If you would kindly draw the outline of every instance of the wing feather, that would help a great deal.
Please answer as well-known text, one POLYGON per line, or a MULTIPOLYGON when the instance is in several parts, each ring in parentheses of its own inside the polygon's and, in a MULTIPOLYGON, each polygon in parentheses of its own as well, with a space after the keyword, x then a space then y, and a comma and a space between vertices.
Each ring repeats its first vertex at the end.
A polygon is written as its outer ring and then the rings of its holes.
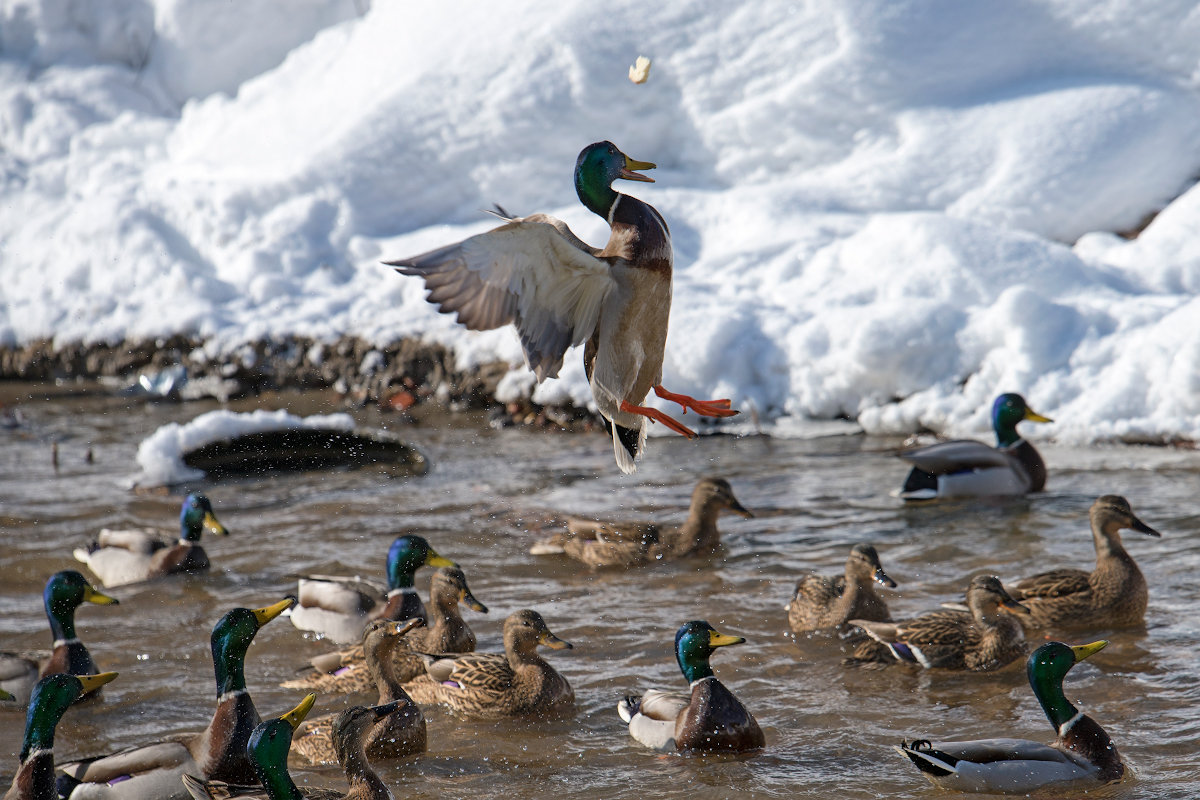
POLYGON ((996 467, 1012 467, 1014 460, 1010 455, 978 441, 966 440, 954 440, 935 444, 900 453, 899 457, 924 471, 937 475, 948 474, 963 470, 996 467))
POLYGON ((429 291, 428 300, 445 313, 456 313, 460 323, 473 330, 490 330, 512 322, 516 326, 528 364, 540 381, 558 374, 567 347, 580 344, 592 335, 604 301, 615 286, 607 260, 597 257, 597 251, 585 244, 561 221, 539 213, 526 218, 511 219, 493 230, 412 258, 386 262, 403 274, 423 277, 429 291))

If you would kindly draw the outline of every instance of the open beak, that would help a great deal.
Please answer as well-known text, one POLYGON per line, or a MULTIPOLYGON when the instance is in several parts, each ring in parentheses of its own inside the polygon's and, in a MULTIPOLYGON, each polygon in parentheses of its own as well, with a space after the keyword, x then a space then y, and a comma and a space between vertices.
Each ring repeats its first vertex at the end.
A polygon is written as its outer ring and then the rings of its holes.
POLYGON ((487 607, 476 599, 468 590, 464 589, 460 597, 460 601, 476 612, 483 613, 488 613, 487 607))
POLYGON ((574 648, 572 644, 559 638, 547 630, 539 639, 539 643, 556 650, 570 649, 574 648))
POLYGON ((227 536, 229 531, 221 524, 214 514, 211 512, 206 512, 203 523, 205 529, 214 535, 227 536))
POLYGON ((252 610, 253 613, 260 627, 261 627, 280 615, 284 611, 292 607, 295 602, 295 598, 289 597, 277 603, 267 607, 252 610))
POLYGON ((388 632, 394 635, 404 635, 413 630, 425 625, 424 621, 420 618, 413 618, 406 620, 399 620, 390 622, 388 626, 388 632))
POLYGON ((880 584, 890 588, 894 588, 897 586, 896 582, 887 575, 881 567, 877 567, 873 574, 873 579, 880 584))
POLYGON ((1070 647, 1075 657, 1075 662, 1077 663, 1089 657, 1105 647, 1109 644, 1109 640, 1100 640, 1089 644, 1070 647))
POLYGON ((313 706, 317 697, 317 693, 310 693, 292 710, 280 716, 281 720, 285 721, 295 730, 306 717, 313 706))
POLYGON ((656 165, 650 162, 642 162, 633 160, 625 155, 625 165, 620 171, 618 177, 626 180, 648 182, 655 182, 652 178, 641 174, 637 171, 642 170, 654 169, 656 165))
POLYGON ((710 639, 709 643, 711 647, 719 647, 740 644, 746 641, 744 637, 728 635, 712 630, 710 633, 710 639))
POLYGON ((1026 420, 1039 423, 1052 423, 1054 420, 1033 411, 1032 409, 1027 408, 1023 419, 1026 420))
POLYGON ((97 590, 89 584, 84 588, 84 601, 100 605, 112 605, 119 604, 119 600, 103 593, 97 590))
POLYGON ((1130 515, 1130 522, 1129 526, 1132 530, 1146 534, 1155 537, 1161 537, 1161 534, 1156 530, 1147 525, 1135 516, 1130 515))
POLYGON ((111 671, 97 674, 76 676, 82 685, 84 695, 92 692, 110 682, 118 676, 117 672, 111 671))

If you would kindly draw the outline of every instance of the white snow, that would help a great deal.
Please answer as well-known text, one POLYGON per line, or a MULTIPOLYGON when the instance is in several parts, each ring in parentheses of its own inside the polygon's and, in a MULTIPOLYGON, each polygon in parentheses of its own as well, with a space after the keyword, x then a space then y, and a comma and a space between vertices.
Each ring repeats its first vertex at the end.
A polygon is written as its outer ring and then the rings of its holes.
POLYGON ((345 413, 299 417, 282 410, 270 411, 260 409, 246 413, 218 410, 201 414, 186 424, 170 423, 162 426, 139 444, 136 459, 143 473, 133 482, 140 486, 158 486, 175 484, 203 478, 205 473, 187 466, 182 459, 185 453, 210 443, 254 433, 301 428, 352 431, 355 426, 353 418, 345 413))
MULTIPOLYGON (((422 284, 379 265, 482 231, 495 222, 478 211, 497 203, 513 213, 551 212, 591 243, 603 243, 606 224, 578 205, 570 176, 577 152, 593 140, 610 139, 636 159, 655 161, 657 183, 617 186, 654 204, 672 225, 676 255, 675 294, 664 383, 675 392, 729 397, 765 420, 852 417, 869 431, 910 431, 921 424, 956 434, 985 435, 991 401, 1002 391, 1017 391, 1058 422, 1026 431, 1064 443, 1200 437, 1200 172, 1200 9, 1184 1, 1056 0, 993 3, 917 0, 559 4, 446 2, 434 5, 341 0, 244 0, 0 0, 0 343, 104 341, 190 331, 208 339, 207 352, 227 352, 260 337, 298 334, 328 340, 347 332, 381 345, 414 334, 451 345, 464 365, 503 358, 515 366, 506 397, 532 390, 512 331, 468 333, 425 303, 422 284), (631 84, 626 70, 639 54, 655 61, 647 84, 631 84), (1117 237, 1160 209, 1162 213, 1133 241, 1117 237)), ((532 389, 536 400, 589 399, 578 353, 569 353, 561 378, 532 389)))

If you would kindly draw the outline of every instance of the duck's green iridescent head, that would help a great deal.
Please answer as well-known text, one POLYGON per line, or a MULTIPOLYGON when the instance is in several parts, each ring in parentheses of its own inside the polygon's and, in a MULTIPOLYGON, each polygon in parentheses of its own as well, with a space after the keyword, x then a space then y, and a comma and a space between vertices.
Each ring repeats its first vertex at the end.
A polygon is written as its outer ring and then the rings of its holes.
POLYGON ((95 690, 117 677, 117 672, 107 672, 94 675, 76 676, 65 673, 50 674, 39 681, 32 691, 27 712, 24 742, 20 757, 22 764, 33 751, 53 748, 55 728, 68 708, 86 694, 95 690))
POLYGON ((423 537, 416 535, 405 535, 397 538, 390 547, 387 559, 387 569, 389 589, 411 588, 414 584, 415 571, 424 566, 443 567, 457 567, 456 563, 438 555, 423 537))
POLYGON ((180 519, 181 527, 181 540, 196 542, 200 540, 202 531, 206 529, 214 535, 228 535, 227 529, 220 523, 216 517, 209 499, 203 494, 194 493, 188 495, 183 502, 180 519))
POLYGON ((95 589, 79 572, 72 570, 65 570, 54 574, 48 579, 43 592, 44 606, 55 640, 66 640, 75 638, 74 619, 75 611, 82 603, 87 602, 102 605, 118 604, 118 600, 95 589))
POLYGON ((587 146, 578 156, 574 176, 575 185, 578 197, 585 207, 606 219, 618 193, 610 187, 616 179, 649 182, 653 182, 652 178, 639 174, 638 170, 654 169, 656 164, 632 160, 610 142, 602 141, 587 146))
POLYGON ((994 402, 992 413, 993 428, 1000 446, 1007 446, 1012 444, 1020 438, 1016 431, 1016 427, 1019 422, 1026 420, 1033 422, 1045 423, 1054 422, 1049 418, 1038 414, 1028 407, 1023 397, 1015 393, 1008 393, 998 396, 994 402))
POLYGON ((216 679, 218 697, 229 692, 245 689, 244 661, 247 650, 255 635, 263 626, 294 604, 294 598, 288 598, 270 606, 257 609, 235 608, 225 614, 213 628, 210 641, 216 679))
POLYGON ((678 629, 675 639, 675 646, 677 661, 686 679, 690 683, 713 675, 709 662, 711 654, 719 647, 745 643, 745 638, 718 633, 707 621, 695 620, 686 623, 678 629))
POLYGON ((1027 676, 1033 690, 1051 723, 1058 729, 1078 712, 1065 697, 1062 686, 1064 678, 1074 665, 1094 654, 1109 644, 1108 640, 1100 640, 1086 645, 1071 646, 1055 641, 1047 642, 1036 649, 1029 657, 1027 663, 1027 676))
POLYGON ((305 718, 315 703, 316 697, 315 693, 306 696, 297 707, 279 717, 262 722, 254 729, 247 743, 247 755, 270 800, 302 798, 287 769, 287 760, 294 732, 305 718))

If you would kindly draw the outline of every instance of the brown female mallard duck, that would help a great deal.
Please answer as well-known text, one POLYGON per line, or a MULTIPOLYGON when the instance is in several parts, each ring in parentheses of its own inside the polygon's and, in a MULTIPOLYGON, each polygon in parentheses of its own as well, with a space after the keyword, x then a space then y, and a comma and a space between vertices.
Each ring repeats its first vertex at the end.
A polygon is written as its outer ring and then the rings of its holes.
POLYGON ((933 612, 911 620, 894 623, 855 619, 848 622, 863 629, 873 641, 864 642, 855 649, 850 664, 907 662, 926 668, 983 671, 1000 668, 1023 655, 1027 648, 1021 624, 1014 614, 1023 613, 1025 609, 1011 598, 996 576, 975 576, 970 583, 965 596, 970 613, 951 610, 933 612))
POLYGON ((1089 516, 1096 555, 1096 566, 1090 573, 1076 569, 1057 569, 1026 578, 1008 585, 1009 592, 1030 612, 1026 618, 1033 627, 1075 628, 1135 626, 1143 624, 1148 600, 1147 583, 1139 568, 1122 546, 1119 530, 1128 529, 1156 537, 1161 535, 1134 515, 1127 500, 1122 496, 1106 495, 1097 499, 1090 508, 1089 516))
POLYGON ((714 675, 708 661, 715 648, 744 643, 745 638, 718 633, 707 621, 694 620, 686 623, 676 632, 675 645, 677 661, 691 688, 688 693, 650 689, 640 697, 626 697, 618 703, 618 713, 628 725, 630 734, 641 743, 659 750, 740 752, 764 747, 765 738, 755 718, 714 675))
POLYGON ((223 616, 212 629, 211 640, 218 703, 208 727, 202 732, 128 749, 106 756, 68 762, 59 766, 58 792, 61 797, 73 800, 159 800, 188 797, 179 779, 185 774, 240 783, 253 783, 256 779, 246 752, 247 740, 260 718, 246 687, 244 672, 244 661, 247 650, 258 630, 293 604, 290 598, 268 607, 257 609, 235 608, 223 616))
POLYGON ((511 323, 517 328, 528 365, 539 381, 557 375, 567 348, 585 342, 584 365, 595 402, 612 437, 617 464, 622 471, 631 474, 644 447, 646 419, 660 422, 673 431, 691 437, 696 434, 661 411, 641 405, 649 392, 703 416, 724 417, 735 414, 728 399, 704 401, 669 392, 660 384, 670 308, 673 255, 669 229, 661 214, 647 203, 614 190, 611 185, 617 179, 654 182, 637 171, 654 168, 654 164, 632 160, 608 141, 590 144, 578 156, 574 175, 577 194, 584 206, 607 221, 612 233, 603 251, 584 244, 562 221, 542 214, 510 219, 496 229, 412 258, 388 262, 403 274, 424 277, 430 300, 444 313, 457 312, 459 322, 473 330, 489 330, 511 323))
POLYGON ((346 644, 358 643, 368 622, 375 619, 403 620, 413 618, 426 619, 426 611, 414 586, 415 572, 423 566, 456 567, 455 563, 437 554, 422 536, 406 535, 395 539, 388 551, 386 569, 388 582, 386 588, 373 581, 358 577, 311 575, 299 578, 297 591, 298 603, 289 616, 297 629, 319 633, 339 643, 346 644))
POLYGON ((85 548, 77 548, 73 556, 85 565, 108 587, 143 581, 171 574, 206 571, 211 566, 206 553, 200 544, 201 532, 206 529, 214 535, 228 536, 226 528, 218 521, 208 498, 202 494, 188 494, 183 501, 180 517, 181 532, 177 542, 163 541, 154 530, 101 530, 96 539, 85 548))
MULTIPOLYGON (((404 640, 405 634, 424 624, 418 619, 402 621, 376 620, 368 626, 363 645, 367 655, 362 671, 368 673, 378 693, 378 705, 389 705, 395 710, 373 727, 366 743, 368 756, 373 760, 395 758, 426 751, 426 725, 424 716, 402 687, 402 682, 394 671, 394 653, 404 640)), ((294 739, 291 751, 302 761, 312 764, 329 764, 337 761, 333 714, 306 722, 294 739)))
POLYGON ((693 491, 687 519, 680 525, 662 525, 654 523, 611 523, 572 517, 567 520, 567 530, 534 545, 530 552, 535 555, 565 554, 592 567, 629 567, 694 555, 712 554, 721 543, 717 520, 722 510, 727 509, 748 518, 753 516, 735 497, 728 482, 720 478, 704 478, 699 481, 693 491))
POLYGON ((884 572, 875 547, 861 542, 853 547, 847 560, 843 575, 829 577, 814 575, 806 576, 797 581, 793 596, 787 606, 789 625, 793 632, 798 633, 823 629, 834 629, 839 632, 846 630, 848 621, 854 619, 886 622, 891 619, 886 602, 874 591, 873 582, 894 588, 897 584, 884 572))
MULTIPOLYGON (((23 706, 27 703, 33 688, 39 678, 50 674, 67 673, 78 675, 93 675, 99 672, 89 651, 77 636, 75 629, 75 612, 84 602, 102 605, 118 604, 118 600, 98 591, 76 570, 63 570, 48 578, 43 591, 43 604, 53 639, 52 651, 48 659, 41 662, 22 654, 0 652, 0 688, 14 695, 11 704, 23 706)), ((96 684, 95 688, 87 691, 98 693, 100 684, 96 684)))
POLYGON ((257 798, 270 800, 394 800, 392 793, 370 766, 365 743, 395 710, 391 704, 367 708, 359 706, 342 711, 333 722, 334 742, 338 761, 350 785, 349 791, 307 788, 302 792, 294 783, 288 771, 287 760, 293 734, 315 702, 316 694, 310 694, 296 708, 280 717, 266 721, 255 728, 248 743, 247 750, 260 786, 237 786, 218 781, 199 780, 190 775, 183 775, 183 783, 188 794, 197 800, 223 800, 234 797, 257 798))
POLYGON ((539 643, 554 649, 569 649, 573 645, 556 637, 549 629, 540 614, 530 609, 512 613, 504 622, 504 653, 482 653, 431 655, 425 659, 426 675, 406 684, 405 688, 419 704, 440 704, 462 714, 475 717, 511 717, 559 711, 574 705, 574 692, 566 680, 536 653, 539 643))
POLYGON ((19 764, 10 788, 3 796, 3 800, 46 800, 57 797, 55 790, 53 750, 56 726, 70 706, 118 676, 114 671, 92 675, 73 675, 66 673, 55 673, 42 678, 31 692, 19 764))
POLYGON ((1084 780, 1107 783, 1120 779, 1126 771, 1120 755, 1106 732, 1093 719, 1079 711, 1067 700, 1063 691, 1063 679, 1073 666, 1106 646, 1108 642, 1104 640, 1073 647, 1057 642, 1049 642, 1036 649, 1027 660, 1027 672, 1031 688, 1058 735, 1051 745, 1026 740, 1006 738, 955 742, 932 742, 924 739, 903 743, 896 749, 915 764, 934 783, 955 791, 1027 793, 1051 784, 1084 780))
MULTIPOLYGON (((457 609, 461 603, 480 613, 487 613, 487 608, 474 597, 469 588, 462 570, 456 567, 442 567, 435 571, 430 582, 431 623, 413 630, 405 637, 403 645, 393 651, 394 669, 397 680, 403 683, 424 674, 424 663, 419 653, 461 653, 475 651, 476 637, 457 609)), ((312 659, 312 672, 305 677, 285 682, 281 686, 285 688, 311 689, 322 692, 351 692, 366 691, 375 685, 365 666, 364 648, 361 644, 352 648, 325 654, 312 659)))

